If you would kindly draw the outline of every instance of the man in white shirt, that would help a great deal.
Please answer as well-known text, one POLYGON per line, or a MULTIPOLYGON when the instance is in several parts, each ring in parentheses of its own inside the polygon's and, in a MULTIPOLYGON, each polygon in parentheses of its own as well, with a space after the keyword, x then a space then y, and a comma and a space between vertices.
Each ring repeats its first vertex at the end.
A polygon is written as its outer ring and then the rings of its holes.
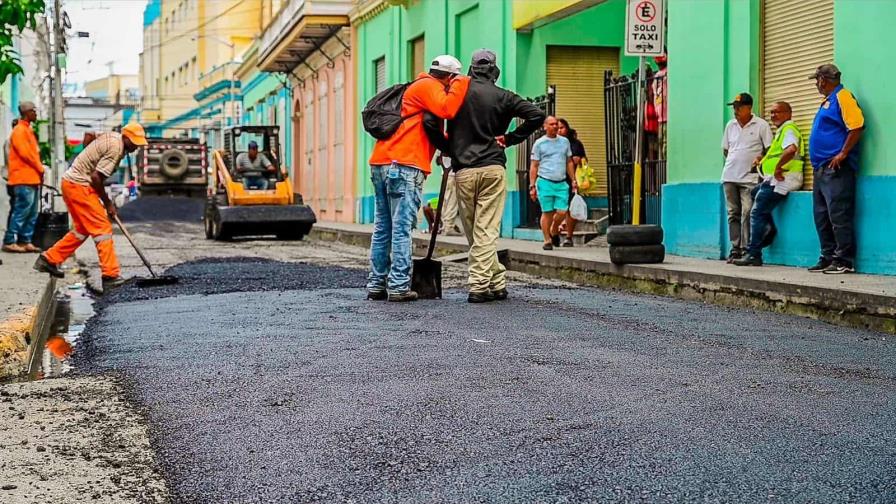
POLYGON ((244 189, 254 189, 267 190, 269 186, 268 176, 276 171, 275 167, 267 158, 264 153, 260 153, 258 147, 257 142, 251 140, 248 145, 248 152, 241 152, 235 159, 236 171, 242 176, 244 189))
POLYGON ((740 93, 728 105, 732 106, 735 118, 727 123, 722 141, 722 147, 725 158, 724 168, 721 180, 725 194, 731 250, 727 259, 730 263, 745 256, 745 248, 749 245, 750 213, 752 206, 751 192, 758 182, 759 178, 756 160, 761 158, 769 148, 773 138, 770 126, 765 120, 752 114, 753 97, 747 93, 740 93))

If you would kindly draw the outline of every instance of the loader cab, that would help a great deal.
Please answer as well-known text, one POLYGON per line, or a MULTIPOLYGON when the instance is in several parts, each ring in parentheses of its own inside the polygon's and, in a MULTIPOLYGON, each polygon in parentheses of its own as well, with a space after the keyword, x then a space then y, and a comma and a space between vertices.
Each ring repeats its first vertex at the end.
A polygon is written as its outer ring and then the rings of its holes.
POLYGON ((236 160, 240 154, 247 153, 249 144, 254 141, 259 147, 259 156, 264 156, 274 166, 274 172, 265 174, 269 181, 269 187, 274 188, 276 183, 285 181, 286 175, 281 161, 279 141, 279 126, 237 126, 226 129, 224 135, 225 145, 222 154, 229 173, 233 181, 241 183, 244 175, 237 171, 236 160))

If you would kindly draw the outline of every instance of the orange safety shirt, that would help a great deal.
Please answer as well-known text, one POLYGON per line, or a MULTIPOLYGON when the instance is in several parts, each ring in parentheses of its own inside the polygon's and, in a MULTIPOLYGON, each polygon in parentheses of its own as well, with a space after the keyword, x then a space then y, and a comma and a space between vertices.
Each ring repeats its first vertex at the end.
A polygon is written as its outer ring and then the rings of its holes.
POLYGON ((8 185, 40 185, 42 181, 42 176, 44 169, 40 159, 38 143, 30 122, 21 118, 10 135, 10 146, 8 170, 8 185))
POLYGON ((390 138, 377 141, 369 161, 369 165, 387 165, 394 163, 417 168, 428 174, 431 170, 431 162, 435 150, 424 130, 423 123, 423 112, 428 111, 443 119, 453 119, 462 105, 468 89, 470 80, 468 76, 459 76, 452 80, 447 90, 441 82, 427 73, 421 73, 415 82, 409 85, 404 94, 401 111, 402 116, 407 118, 390 138))

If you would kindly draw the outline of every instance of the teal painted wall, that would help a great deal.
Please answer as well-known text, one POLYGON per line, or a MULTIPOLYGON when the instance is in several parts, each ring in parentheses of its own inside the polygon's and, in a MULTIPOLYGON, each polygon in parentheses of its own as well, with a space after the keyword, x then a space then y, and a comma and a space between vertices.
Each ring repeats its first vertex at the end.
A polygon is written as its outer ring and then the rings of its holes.
MULTIPOLYGON (((720 145, 724 125, 731 117, 730 109, 724 105, 736 92, 747 91, 759 97, 760 55, 759 51, 760 21, 758 0, 669 0, 669 111, 668 184, 664 186, 663 215, 667 250, 674 254, 717 259, 727 253, 728 242, 725 209, 719 181, 723 161, 720 145)), ((845 85, 856 94, 866 116, 866 131, 861 146, 861 162, 856 211, 856 231, 858 243, 857 269, 862 272, 896 275, 896 234, 891 232, 889 223, 896 218, 896 145, 885 137, 884 120, 896 113, 896 104, 887 88, 894 70, 879 63, 888 56, 889 49, 878 44, 877 34, 885 32, 896 18, 896 3, 888 0, 836 0, 834 26, 835 63, 841 68, 845 85)), ((818 240, 814 229, 811 192, 803 191, 791 195, 774 213, 779 232, 777 240, 764 254, 768 263, 804 266, 814 263, 819 253, 818 240)))

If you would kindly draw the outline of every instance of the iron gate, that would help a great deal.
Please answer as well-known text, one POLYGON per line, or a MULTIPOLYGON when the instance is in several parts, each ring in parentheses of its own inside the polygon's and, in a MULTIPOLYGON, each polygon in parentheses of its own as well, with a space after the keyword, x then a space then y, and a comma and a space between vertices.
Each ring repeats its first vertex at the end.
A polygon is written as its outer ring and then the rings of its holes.
MULTIPOLYGON (((529 198, 528 188, 530 183, 529 174, 531 150, 536 140, 545 134, 543 127, 539 127, 532 135, 519 145, 517 160, 518 192, 520 199, 520 227, 535 228, 540 228, 539 220, 541 213, 540 205, 529 198)), ((555 85, 550 85, 546 94, 529 100, 548 115, 555 115, 556 89, 555 85)))
MULTIPOLYGON (((633 185, 633 176, 638 125, 637 89, 638 85, 637 73, 614 77, 611 71, 606 71, 604 76, 605 88, 605 123, 607 154, 609 221, 611 225, 632 223, 633 185)), ((643 123, 641 128, 652 130, 642 134, 642 147, 641 222, 649 224, 661 224, 661 198, 662 186, 666 181, 666 147, 665 128, 657 123, 657 128, 645 128, 643 123)), ((665 85, 665 77, 657 77, 648 73, 643 92, 647 93, 647 102, 652 104, 654 90, 662 90, 665 85)), ((647 116, 647 103, 642 112, 647 116)))

